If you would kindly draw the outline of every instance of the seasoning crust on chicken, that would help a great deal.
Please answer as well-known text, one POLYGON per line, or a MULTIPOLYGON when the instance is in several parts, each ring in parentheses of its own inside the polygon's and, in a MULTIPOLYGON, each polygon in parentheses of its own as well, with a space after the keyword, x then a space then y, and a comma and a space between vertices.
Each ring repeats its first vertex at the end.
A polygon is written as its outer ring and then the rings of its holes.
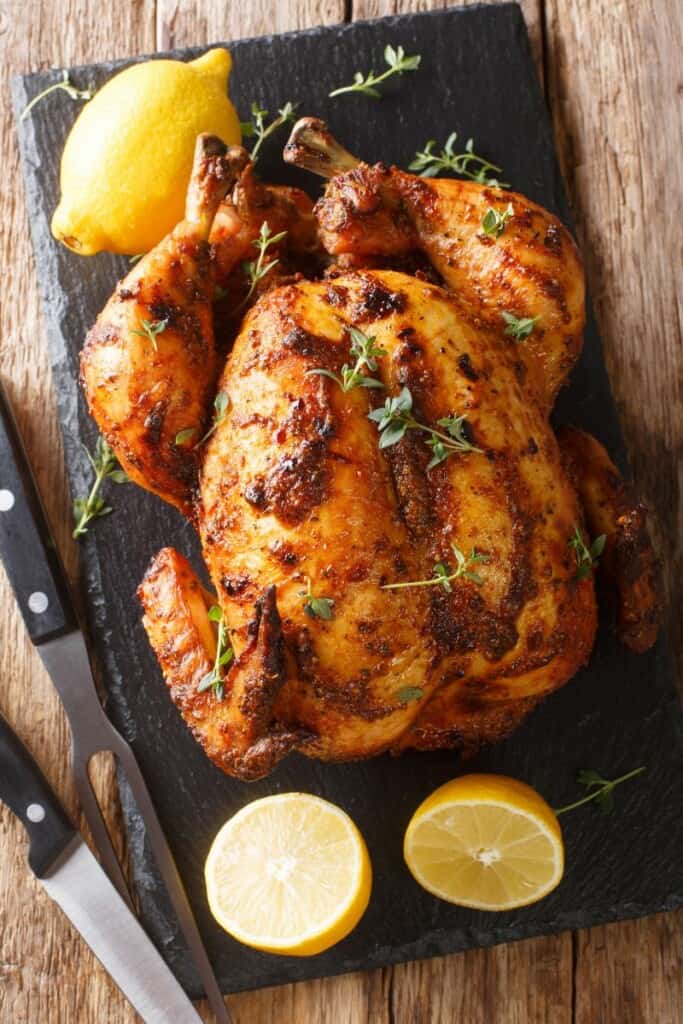
POLYGON ((321 243, 339 263, 326 280, 276 276, 239 323, 231 353, 220 370, 212 338, 209 283, 235 275, 262 205, 276 209, 292 235, 284 261, 320 255, 307 202, 257 184, 242 155, 223 153, 212 175, 202 174, 199 157, 191 192, 203 194, 206 211, 198 244, 211 237, 211 259, 184 265, 184 291, 175 304, 201 302, 210 359, 196 359, 193 322, 178 317, 144 349, 134 328, 150 289, 171 287, 175 266, 178 229, 120 286, 91 333, 83 353, 83 377, 92 413, 135 478, 194 517, 216 596, 206 593, 183 556, 167 547, 154 558, 139 590, 146 629, 175 704, 213 762, 239 779, 260 778, 293 749, 323 760, 346 760, 412 748, 456 747, 467 753, 510 732, 544 695, 564 684, 590 657, 597 621, 592 565, 580 573, 575 538, 598 528, 607 535, 605 561, 621 603, 621 631, 639 650, 655 639, 657 618, 655 575, 642 509, 632 500, 598 441, 569 432, 559 444, 547 419, 554 397, 580 350, 583 325, 583 275, 575 244, 557 219, 520 196, 460 182, 425 181, 397 170, 358 164, 315 121, 296 126, 286 154, 333 177, 316 209, 321 243), (502 236, 492 239, 477 229, 487 206, 505 200, 515 211, 502 236), (440 285, 380 264, 417 253, 429 262, 440 285), (535 321, 523 341, 505 336, 502 310, 535 321), (380 410, 393 399, 410 415, 392 439, 380 410), (157 443, 162 467, 171 463, 171 438, 187 470, 160 478, 152 457, 157 443), (150 433, 147 394, 159 387, 164 403, 150 433), (230 194, 216 204, 212 179, 231 178, 230 194), (179 405, 170 378, 187 384, 194 401, 179 405), (370 354, 350 380, 359 338, 370 354), (210 416, 216 394, 226 396, 221 416, 210 416), (137 403, 130 397, 139 373, 145 382, 137 403), (114 370, 104 357, 108 343, 117 352, 114 370), (214 604, 223 611, 220 632, 216 632, 214 604), (233 647, 232 661, 221 646, 227 634, 233 647))

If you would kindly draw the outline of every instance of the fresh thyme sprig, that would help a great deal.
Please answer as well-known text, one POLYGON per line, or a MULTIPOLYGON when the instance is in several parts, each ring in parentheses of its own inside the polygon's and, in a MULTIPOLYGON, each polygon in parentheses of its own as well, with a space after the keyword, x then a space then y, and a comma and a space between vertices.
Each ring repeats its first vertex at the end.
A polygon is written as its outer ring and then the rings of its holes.
POLYGON ((447 171, 466 177, 476 182, 494 187, 505 188, 510 184, 488 175, 490 171, 502 174, 502 169, 474 153, 472 138, 468 139, 463 153, 454 153, 454 147, 458 134, 452 131, 440 153, 434 153, 435 140, 428 140, 423 151, 418 151, 408 168, 412 171, 417 171, 422 177, 433 177, 440 173, 447 171))
POLYGON ((540 316, 532 317, 518 318, 508 311, 503 311, 501 315, 506 324, 504 335, 513 337, 518 342, 525 340, 532 332, 540 316))
POLYGON ((279 263, 279 258, 264 262, 268 249, 284 239, 288 232, 284 231, 272 235, 268 224, 265 220, 261 225, 259 236, 251 242, 258 251, 258 258, 253 261, 246 261, 242 263, 242 268, 249 282, 249 287, 247 293, 235 309, 235 313, 248 303, 254 292, 258 283, 279 263))
POLYGON ((234 654, 230 641, 227 628, 225 624, 222 609, 214 604, 208 611, 209 620, 218 624, 215 661, 212 670, 204 676, 197 687, 197 692, 201 693, 213 687, 215 697, 219 701, 223 699, 224 691, 224 679, 223 668, 232 661, 234 654))
POLYGON ((452 571, 447 562, 439 562, 434 565, 433 576, 425 580, 409 581, 383 585, 380 589, 399 589, 417 587, 440 586, 449 593, 452 591, 451 583, 459 578, 466 578, 480 587, 483 583, 482 577, 470 567, 480 563, 487 564, 492 556, 482 552, 478 552, 474 546, 467 557, 455 543, 450 544, 456 560, 456 568, 452 571))
POLYGON ((573 548, 576 560, 576 567, 575 579, 580 580, 587 578, 599 563, 599 558, 603 553, 606 541, 606 535, 602 534, 595 538, 589 547, 585 541, 579 526, 575 525, 574 532, 569 541, 569 546, 573 548))
POLYGON ((91 88, 81 90, 77 89, 70 81, 68 72, 65 68, 62 72, 62 80, 54 83, 39 93, 29 102, 20 115, 20 121, 24 121, 34 107, 48 95, 53 92, 59 90, 64 91, 72 100, 82 100, 89 101, 93 97, 95 89, 91 88))
POLYGON ((417 70, 420 64, 421 56, 417 55, 408 56, 400 45, 395 49, 390 45, 386 45, 384 52, 384 59, 388 66, 387 70, 376 76, 373 69, 365 78, 360 71, 355 73, 353 84, 338 88, 328 94, 330 98, 344 94, 357 92, 380 100, 382 95, 377 86, 393 75, 417 70))
POLYGON ((132 333, 150 340, 156 352, 158 349, 157 336, 165 330, 168 324, 168 318, 151 321, 143 318, 140 322, 140 329, 133 329, 132 333))
POLYGON ((568 805, 554 810, 556 816, 563 814, 594 800, 600 808, 603 813, 607 814, 611 813, 614 807, 614 797, 613 792, 616 786, 645 772, 647 766, 642 766, 612 780, 604 779, 595 769, 583 769, 578 772, 577 782, 588 790, 588 794, 582 798, 568 805))
POLYGON ((294 118, 297 105, 288 101, 278 112, 278 116, 273 119, 270 124, 265 124, 270 112, 262 108, 254 101, 251 106, 252 119, 241 123, 242 135, 247 138, 256 137, 256 141, 250 154, 252 162, 256 163, 259 151, 266 139, 273 134, 283 125, 294 118))
POLYGON ((310 577, 306 577, 306 581, 307 585, 306 590, 299 592, 299 596, 303 598, 304 611, 309 617, 330 620, 334 617, 334 607, 335 601, 331 598, 315 596, 312 591, 312 583, 310 577))
MULTIPOLYGON (((222 422, 230 406, 230 400, 228 394, 224 391, 219 391, 214 400, 214 411, 211 425, 207 431, 194 446, 194 450, 204 444, 222 422)), ((180 447, 187 443, 196 433, 196 428, 192 427, 181 429, 175 436, 175 445, 180 447)))
POLYGON ((87 532, 87 524, 96 518, 106 516, 112 512, 112 508, 106 504, 99 492, 105 479, 110 479, 117 483, 129 483, 129 477, 119 466, 113 451, 105 439, 100 435, 96 443, 93 456, 84 445, 84 450, 95 473, 95 479, 87 497, 77 497, 73 503, 73 511, 76 524, 72 534, 73 538, 78 538, 87 532))
POLYGON ((480 448, 474 446, 469 437, 469 426, 465 416, 450 416, 439 419, 436 424, 445 429, 445 433, 430 427, 416 420, 412 413, 413 399, 409 389, 405 386, 399 395, 387 398, 384 406, 369 413, 369 418, 377 424, 380 434, 379 447, 383 449, 392 446, 401 440, 409 429, 419 430, 427 434, 426 444, 432 449, 433 455, 427 467, 431 469, 455 453, 482 452, 480 448))
POLYGON ((492 207, 488 209, 482 220, 482 228, 485 233, 493 237, 498 238, 502 235, 508 222, 514 215, 513 205, 509 202, 507 208, 502 212, 492 207))
POLYGON ((373 388, 384 388, 383 382, 362 372, 367 369, 372 373, 377 371, 377 358, 387 354, 385 350, 375 346, 375 337, 366 335, 356 327, 350 326, 348 330, 351 338, 350 354, 355 360, 354 365, 344 364, 341 370, 341 376, 324 368, 318 368, 307 371, 306 375, 316 375, 328 377, 336 383, 345 393, 356 387, 373 388))

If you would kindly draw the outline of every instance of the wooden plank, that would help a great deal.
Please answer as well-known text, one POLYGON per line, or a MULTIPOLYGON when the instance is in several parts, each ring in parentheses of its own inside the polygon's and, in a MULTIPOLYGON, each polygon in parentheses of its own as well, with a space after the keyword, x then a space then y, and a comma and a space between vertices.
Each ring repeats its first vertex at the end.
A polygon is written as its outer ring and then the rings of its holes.
POLYGON ((493 1021, 508 1024, 539 1024, 550 1021, 554 1024, 570 1024, 572 1017, 572 949, 570 936, 547 937, 500 946, 487 950, 472 950, 460 955, 400 965, 392 968, 389 985, 390 1019, 397 1024, 416 1022, 423 1024, 440 1024, 445 1021, 465 1021, 469 1024, 489 1024, 493 1021))
MULTIPOLYGON (((662 563, 669 636, 681 684, 683 673, 682 493, 679 484, 683 467, 683 423, 680 316, 676 293, 680 291, 680 224, 669 212, 680 205, 681 189, 675 172, 683 144, 679 74, 683 35, 680 13, 672 3, 595 0, 589 6, 580 0, 546 0, 547 87, 563 169, 570 189, 609 370, 638 490, 656 512, 654 535, 662 563)), ((598 1020, 672 1024, 683 1016, 683 984, 679 965, 683 962, 683 914, 677 913, 577 933, 575 979, 577 1024, 598 1020)))
POLYGON ((577 933, 575 972, 575 1024, 590 1024, 622 1021, 626 1024, 679 1024, 683 1016, 683 974, 680 967, 683 962, 683 915, 671 913, 638 920, 607 925, 577 933))
POLYGON ((277 2, 270 0, 252 0, 248 3, 226 3, 221 0, 199 0, 193 3, 182 0, 157 0, 157 49, 166 49, 278 33, 345 21, 345 0, 284 0, 277 2))
MULTIPOLYGON (((86 1024, 98 1021, 132 1022, 134 1014, 102 968, 27 869, 25 834, 12 815, 0 804, 0 999, 0 1020, 49 1024, 86 1024)), ((0 193, 1 246, 4 296, 0 309, 0 374, 7 385, 70 576, 76 577, 76 545, 70 538, 70 511, 46 343, 43 335, 15 135, 7 101, 0 116, 0 154, 7 186, 0 193)), ((7 100, 11 74, 52 65, 67 65, 110 56, 123 56, 154 48, 154 12, 151 0, 116 0, 106 4, 65 0, 61 3, 3 0, 0 9, 0 91, 7 100)), ((76 814, 76 800, 69 776, 70 735, 58 699, 26 635, 4 575, 0 569, 0 621, 3 641, 0 647, 0 674, 3 681, 0 708, 29 746, 72 815, 76 814)), ((123 836, 110 760, 104 758, 96 768, 94 782, 105 803, 106 817, 114 823, 122 850, 123 836)))

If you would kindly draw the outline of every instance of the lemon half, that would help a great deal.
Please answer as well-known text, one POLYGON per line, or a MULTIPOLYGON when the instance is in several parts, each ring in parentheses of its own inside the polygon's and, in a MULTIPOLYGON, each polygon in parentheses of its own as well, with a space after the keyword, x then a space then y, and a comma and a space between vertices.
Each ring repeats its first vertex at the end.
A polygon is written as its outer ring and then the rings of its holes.
POLYGON ((227 96, 227 82, 231 67, 231 56, 225 49, 215 49, 188 63, 174 60, 149 60, 129 67, 109 80, 82 109, 66 141, 61 164, 61 198, 52 220, 53 235, 76 252, 87 255, 103 250, 125 254, 149 252, 182 218, 197 134, 205 131, 217 135, 228 145, 242 141, 238 116, 227 96))
POLYGON ((285 793, 253 801, 238 812, 219 830, 206 860, 205 876, 209 906, 218 923, 241 943, 269 952, 300 956, 319 953, 340 941, 356 926, 367 906, 371 890, 372 872, 366 844, 354 823, 342 809, 316 796, 299 793, 285 793))
POLYGON ((404 839, 404 855, 407 866, 418 883, 435 896, 461 906, 492 911, 508 910, 532 903, 544 897, 560 883, 564 868, 564 850, 558 818, 542 797, 526 784, 504 776, 472 774, 452 780, 433 792, 419 807, 409 823, 404 839))

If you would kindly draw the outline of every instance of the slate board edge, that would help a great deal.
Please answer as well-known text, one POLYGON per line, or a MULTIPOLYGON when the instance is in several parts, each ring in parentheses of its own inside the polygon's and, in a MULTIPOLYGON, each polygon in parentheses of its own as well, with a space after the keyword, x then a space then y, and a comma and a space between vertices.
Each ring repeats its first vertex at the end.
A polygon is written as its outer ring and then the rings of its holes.
MULTIPOLYGON (((443 929, 425 935, 422 941, 434 946, 426 952, 422 945, 418 954, 412 945, 392 947, 381 946, 361 963, 349 959, 332 972, 328 966, 316 973, 314 961, 308 964, 307 975, 311 977, 340 973, 465 949, 474 946, 490 945, 620 918, 636 917, 653 912, 653 906, 629 902, 615 905, 604 913, 591 915, 581 912, 561 915, 554 922, 542 921, 508 928, 494 927, 494 919, 490 930, 450 930, 445 935, 443 929)), ((146 852, 137 816, 133 811, 126 787, 122 784, 122 802, 133 855, 136 885, 142 891, 149 886, 155 888, 155 875, 146 852)), ((67 451, 78 444, 77 399, 64 388, 57 388, 60 421, 67 451)), ((63 374, 68 357, 62 333, 48 323, 51 360, 56 381, 63 374)), ((52 243, 44 245, 46 231, 49 240, 49 226, 31 218, 34 251, 41 252, 45 266, 53 252, 52 243)), ((16 118, 26 102, 26 82, 38 77, 45 82, 45 71, 31 75, 15 77, 12 83, 16 118)), ((96 560, 83 558, 82 563, 88 567, 87 582, 91 600, 101 589, 99 569, 96 560)), ((160 916, 156 931, 166 931, 171 945, 178 940, 170 911, 166 913, 152 901, 160 916)), ((351 31, 359 22, 283 34, 287 36, 315 36, 328 28, 341 33, 351 31)), ((78 479, 79 459, 68 459, 71 488, 75 490, 84 482, 78 479)), ((56 283, 55 276, 48 273, 40 282, 45 304, 52 303, 50 285, 56 283)), ((26 186, 30 193, 32 188, 31 173, 26 173, 29 163, 19 131, 26 186)), ((683 902, 680 893, 663 900, 660 909, 672 909, 683 902)), ((496 8, 499 12, 515 10, 527 37, 517 4, 506 4, 496 8)), ((202 46, 172 52, 174 56, 203 52, 210 47, 202 46)), ((283 961, 281 982, 293 980, 290 964, 283 961)), ((112 62, 109 66, 115 68, 137 62, 145 57, 112 62)), ((402 16, 371 20, 388 24, 404 20, 402 16)), ((423 12, 420 17, 443 16, 443 11, 423 12)), ((271 970, 268 984, 278 983, 271 978, 279 972, 271 970)), ((188 988, 194 996, 200 994, 195 985, 188 988)), ((97 617, 98 609, 94 601, 90 612, 97 617)), ((150 901, 146 900, 145 917, 150 913, 150 901)), ((246 43, 250 40, 239 40, 227 44, 246 43)), ((155 53, 150 57, 161 57, 165 54, 155 53)), ((114 667, 107 664, 107 675, 114 667)), ((466 8, 469 13, 481 8, 466 8)), ((557 172, 558 188, 562 180, 557 172)))
MULTIPOLYGON (((438 930, 421 934, 419 952, 413 944, 379 946, 377 950, 361 960, 348 959, 337 967, 316 968, 315 957, 308 961, 305 980, 293 978, 290 964, 284 961, 281 972, 270 967, 268 987, 373 970, 388 966, 462 953, 472 949, 480 949, 588 928, 604 924, 637 919, 656 913, 674 911, 683 908, 683 895, 675 893, 669 895, 657 909, 634 902, 628 902, 616 905, 604 914, 569 913, 558 917, 552 927, 542 921, 503 928, 495 925, 495 914, 489 929, 438 930)), ((228 991, 224 989, 225 995, 254 990, 251 986, 235 986, 228 991)), ((202 989, 189 987, 187 993, 193 999, 204 998, 202 989)))

